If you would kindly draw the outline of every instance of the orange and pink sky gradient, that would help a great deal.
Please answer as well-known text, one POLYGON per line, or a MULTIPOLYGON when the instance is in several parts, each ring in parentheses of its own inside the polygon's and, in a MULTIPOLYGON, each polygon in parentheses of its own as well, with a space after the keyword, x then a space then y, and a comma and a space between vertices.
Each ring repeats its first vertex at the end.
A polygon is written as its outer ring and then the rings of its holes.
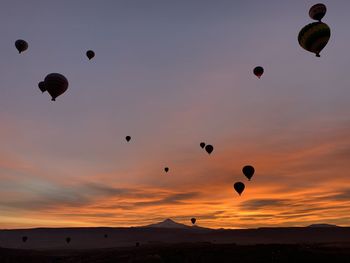
POLYGON ((331 40, 318 58, 302 49, 297 43, 297 34, 302 27, 311 21, 307 11, 314 1, 226 1, 163 1, 159 0, 141 1, 33 1, 5 0, 0 11, 1 93, 0 102, 0 228, 104 226, 135 226, 149 224, 169 218, 190 225, 190 217, 196 217, 199 226, 218 228, 251 228, 267 226, 303 226, 316 223, 326 223, 350 226, 350 86, 348 49, 350 41, 348 14, 350 2, 346 0, 323 1, 329 9, 323 21, 331 27, 331 40), (42 95, 36 84, 52 71, 66 75, 70 85, 67 92, 52 103, 47 93, 42 95), (14 47, 15 39, 27 39, 30 48, 20 56, 14 47), (254 165, 256 172, 251 182, 247 181, 240 170, 247 164, 254 165), (235 181, 243 181, 247 187, 240 198, 232 188, 235 181), (210 156, 198 146, 201 141, 214 145, 214 151, 210 156), (258 64, 266 69, 260 81, 251 72, 258 64), (90 61, 84 56, 87 49, 93 49, 97 56, 90 61), (124 139, 127 134, 133 137, 128 144, 124 139), (162 171, 165 165, 171 169, 167 174, 162 171))

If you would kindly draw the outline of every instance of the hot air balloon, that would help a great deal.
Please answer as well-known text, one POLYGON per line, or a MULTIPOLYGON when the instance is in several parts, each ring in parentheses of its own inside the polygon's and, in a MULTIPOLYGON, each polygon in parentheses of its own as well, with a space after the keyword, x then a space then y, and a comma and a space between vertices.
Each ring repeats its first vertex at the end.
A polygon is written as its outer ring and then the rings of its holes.
POLYGON ((15 44, 16 49, 20 52, 18 53, 21 53, 26 50, 28 49, 28 43, 24 40, 20 39, 16 41, 15 44))
POLYGON ((87 56, 90 61, 95 55, 94 51, 90 50, 89 49, 86 53, 86 57, 87 56))
POLYGON ((235 184, 234 182, 234 188, 239 195, 241 195, 245 188, 245 187, 244 183, 240 182, 236 182, 235 184))
POLYGON ((23 236, 22 238, 22 242, 26 243, 25 242, 29 239, 28 238, 27 236, 23 236))
POLYGON ((44 80, 44 83, 42 84, 39 83, 39 88, 40 88, 42 92, 46 91, 51 95, 52 99, 54 102, 56 98, 65 92, 68 88, 68 80, 62 75, 58 73, 51 73, 46 76, 44 80))
POLYGON ((195 224, 196 220, 196 218, 191 218, 191 221, 193 225, 195 224))
POLYGON ((205 147, 205 143, 203 142, 202 143, 201 141, 200 146, 202 149, 205 147))
POLYGON ((207 145, 206 144, 205 149, 208 154, 211 154, 212 153, 214 149, 212 145, 207 145))
POLYGON ((131 137, 130 136, 126 136, 125 138, 128 143, 131 139, 131 137))
POLYGON ((325 5, 321 3, 319 3, 312 6, 309 11, 309 15, 311 19, 316 20, 320 22, 323 17, 325 16, 327 9, 325 5))
POLYGON ((252 177, 253 176, 255 171, 254 167, 250 165, 247 165, 243 167, 242 170, 243 173, 248 179, 250 181, 252 177))
POLYGON ((67 244, 70 243, 71 239, 72 238, 68 237, 67 236, 66 241, 67 244))
POLYGON ((44 81, 42 81, 38 83, 38 86, 41 91, 44 92, 46 91, 45 85, 44 81))
POLYGON ((315 53, 317 57, 320 57, 320 54, 319 54, 322 50, 327 44, 330 38, 331 33, 329 28, 328 25, 322 22, 315 22, 307 25, 303 28, 301 30, 299 33, 298 37, 298 41, 301 47, 310 52, 315 53))
POLYGON ((254 75, 255 75, 260 79, 264 72, 264 71, 263 67, 259 66, 255 67, 253 71, 254 75))
POLYGON ((105 233, 104 238, 108 238, 108 234, 106 234, 105 233))
POLYGON ((165 167, 164 170, 166 173, 170 170, 169 169, 168 167, 165 167))

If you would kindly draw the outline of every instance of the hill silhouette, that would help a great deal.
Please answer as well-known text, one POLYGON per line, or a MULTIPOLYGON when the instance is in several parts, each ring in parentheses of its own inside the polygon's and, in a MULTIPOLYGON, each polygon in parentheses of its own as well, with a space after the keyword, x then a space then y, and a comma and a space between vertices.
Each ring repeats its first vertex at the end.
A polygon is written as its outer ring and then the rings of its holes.
POLYGON ((191 226, 183 224, 176 222, 173 220, 168 218, 161 222, 144 226, 146 228, 159 228, 178 229, 184 229, 194 231, 208 231, 213 230, 213 229, 201 227, 197 225, 193 225, 191 226))
POLYGON ((152 224, 146 226, 144 227, 159 228, 166 228, 183 229, 187 229, 191 227, 184 224, 178 223, 174 221, 173 220, 168 218, 163 221, 158 223, 152 224))
POLYGON ((309 225, 308 227, 319 228, 323 228, 334 227, 338 227, 337 225, 327 224, 311 224, 313 225, 309 225))
POLYGON ((123 227, 111 228, 107 227, 89 228, 46 228, 26 229, 0 230, 0 247, 6 248, 23 249, 94 249, 118 247, 129 247, 149 245, 154 245, 184 243, 192 243, 205 242, 219 244, 227 244, 231 243, 240 244, 270 244, 277 243, 281 244, 316 243, 350 243, 350 227, 298 227, 276 228, 240 229, 212 229, 195 226, 190 226, 176 222, 170 219, 167 219, 161 222, 145 226, 135 227, 123 227), (26 242, 21 239, 25 236, 27 237, 26 242), (68 236, 71 242, 66 242, 68 236))

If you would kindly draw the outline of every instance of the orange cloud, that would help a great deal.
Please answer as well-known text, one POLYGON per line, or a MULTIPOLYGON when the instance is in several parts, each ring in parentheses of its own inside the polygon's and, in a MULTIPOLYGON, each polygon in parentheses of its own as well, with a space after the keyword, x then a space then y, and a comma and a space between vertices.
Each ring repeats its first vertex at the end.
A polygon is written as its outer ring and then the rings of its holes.
POLYGON ((317 138, 307 135, 292 137, 274 136, 258 144, 242 142, 219 143, 215 145, 214 153, 210 156, 199 148, 182 149, 186 153, 180 157, 173 156, 173 162, 169 174, 164 174, 156 158, 139 162, 135 169, 113 171, 106 173, 91 174, 84 180, 79 176, 69 181, 58 178, 54 180, 51 176, 45 176, 43 170, 9 157, 1 159, 1 171, 12 169, 27 174, 29 178, 3 176, 0 206, 1 212, 1 227, 66 226, 124 226, 143 225, 169 218, 188 224, 191 217, 196 216, 198 225, 217 228, 237 228, 271 226, 298 226, 323 222, 348 225, 350 221, 348 214, 350 206, 350 188, 345 187, 349 182, 347 174, 350 144, 348 136, 349 129, 345 128, 321 135, 317 138), (241 167, 247 164, 255 165, 256 173, 249 183, 241 172, 241 167), (243 181, 247 186, 241 198, 235 193, 232 186, 235 181, 243 181), (134 178, 127 181, 128 176, 134 178), (122 183, 117 181, 123 177, 122 183), (36 173, 43 175, 38 177, 36 173))

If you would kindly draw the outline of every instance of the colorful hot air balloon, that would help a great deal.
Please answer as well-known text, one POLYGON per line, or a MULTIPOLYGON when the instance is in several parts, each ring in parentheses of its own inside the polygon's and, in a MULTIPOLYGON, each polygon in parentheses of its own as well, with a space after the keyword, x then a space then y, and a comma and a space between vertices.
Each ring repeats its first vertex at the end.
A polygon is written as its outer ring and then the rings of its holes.
POLYGON ((44 84, 38 84, 41 85, 41 89, 39 85, 39 87, 42 91, 42 92, 46 91, 51 95, 52 99, 54 102, 56 98, 65 92, 68 88, 68 80, 62 75, 58 73, 51 73, 46 76, 44 80, 44 84))
POLYGON ((243 192, 245 188, 245 187, 244 183, 240 182, 236 182, 235 184, 234 182, 234 188, 239 195, 241 195, 243 192))
POLYGON ((193 225, 195 224, 196 220, 196 218, 191 218, 191 221, 193 225))
POLYGON ((317 57, 320 57, 320 54, 319 54, 322 50, 327 44, 330 38, 331 33, 329 28, 328 25, 322 22, 315 22, 305 26, 305 27, 300 30, 298 37, 298 41, 301 47, 310 52, 315 53, 317 57))
POLYGON ((327 9, 325 5, 321 3, 319 3, 314 5, 310 8, 309 13, 310 18, 314 20, 321 21, 321 20, 325 15, 327 11, 327 9))
POLYGON ((20 52, 18 53, 21 53, 26 50, 28 49, 28 43, 24 40, 20 39, 16 41, 15 44, 16 49, 20 52))
POLYGON ((263 67, 259 66, 255 67, 253 71, 254 75, 255 75, 260 79, 264 72, 264 71, 263 67))
POLYGON ((248 179, 250 181, 252 177, 253 176, 255 171, 254 167, 250 165, 247 165, 243 167, 242 170, 243 173, 248 179))
POLYGON ((168 167, 165 167, 164 170, 166 173, 170 170, 169 169, 168 167))
POLYGON ((131 139, 131 137, 130 136, 126 136, 125 138, 128 143, 131 139))
POLYGON ((207 145, 206 144, 205 149, 208 154, 211 154, 212 153, 214 149, 212 145, 207 145))
POLYGON ((26 243, 25 242, 29 239, 28 238, 27 236, 23 236, 22 238, 22 242, 26 243))
POLYGON ((89 49, 86 53, 86 57, 87 56, 90 61, 95 55, 94 51, 90 50, 89 49))
POLYGON ((205 147, 205 143, 203 142, 202 143, 201 141, 200 146, 202 149, 205 147))

